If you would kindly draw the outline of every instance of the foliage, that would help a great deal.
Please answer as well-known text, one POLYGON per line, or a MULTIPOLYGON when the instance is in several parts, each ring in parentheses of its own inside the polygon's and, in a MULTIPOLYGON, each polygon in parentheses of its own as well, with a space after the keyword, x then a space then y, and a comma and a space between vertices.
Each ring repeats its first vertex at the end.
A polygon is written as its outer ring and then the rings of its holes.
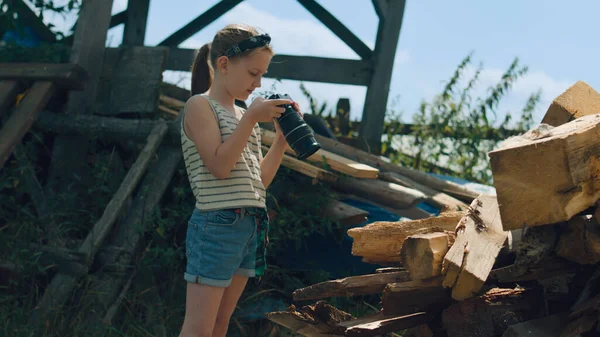
MULTIPOLYGON (((44 20, 45 15, 50 12, 56 14, 65 15, 74 11, 77 11, 81 8, 82 0, 65 0, 61 1, 49 0, 22 0, 26 3, 37 9, 38 15, 41 21, 44 20)), ((0 34, 7 29, 16 30, 21 29, 24 25, 19 23, 18 9, 10 5, 15 1, 0 0, 0 34)), ((59 40, 64 37, 62 32, 54 30, 55 26, 52 23, 48 24, 48 29, 54 33, 59 40)), ((21 4, 17 4, 19 7, 21 4)))

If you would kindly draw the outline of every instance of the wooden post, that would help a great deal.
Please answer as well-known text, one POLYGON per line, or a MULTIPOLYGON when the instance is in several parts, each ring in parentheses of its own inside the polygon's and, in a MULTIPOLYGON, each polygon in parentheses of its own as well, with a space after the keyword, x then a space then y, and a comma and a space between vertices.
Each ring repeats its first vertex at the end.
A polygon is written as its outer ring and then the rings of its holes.
POLYGON ((384 124, 384 119, 386 112, 393 66, 402 22, 406 0, 394 0, 380 1, 374 0, 377 9, 382 7, 381 2, 386 3, 385 7, 386 9, 385 13, 380 19, 374 53, 373 62, 374 66, 373 73, 367 92, 363 112, 360 131, 360 137, 364 139, 370 148, 370 152, 379 153, 381 144, 381 135, 384 124))
MULTIPOLYGON (((84 68, 89 73, 89 82, 84 90, 70 93, 65 113, 71 115, 82 114, 91 114, 93 104, 95 100, 104 57, 107 32, 111 19, 113 0, 84 0, 82 6, 76 28, 70 61, 84 68)), ((85 164, 82 160, 87 150, 87 140, 82 137, 66 135, 59 135, 54 142, 48 180, 46 187, 48 191, 47 195, 53 195, 54 189, 62 189, 78 181, 78 177, 85 173, 85 164)), ((52 239, 54 233, 49 233, 52 239)), ((72 199, 76 200, 76 196, 72 199)))
POLYGON ((139 0, 135 1, 129 1, 126 13, 127 15, 127 20, 125 24, 123 36, 123 45, 134 46, 143 46, 144 44, 150 0, 139 0))

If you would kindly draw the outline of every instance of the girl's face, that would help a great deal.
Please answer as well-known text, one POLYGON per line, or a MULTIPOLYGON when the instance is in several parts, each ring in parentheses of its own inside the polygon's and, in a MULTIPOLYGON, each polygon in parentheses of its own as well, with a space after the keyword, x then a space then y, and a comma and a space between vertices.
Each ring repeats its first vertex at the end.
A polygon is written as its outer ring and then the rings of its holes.
POLYGON ((269 50, 260 49, 244 57, 229 60, 223 70, 222 74, 224 75, 225 85, 229 93, 235 98, 239 100, 246 100, 255 89, 261 87, 261 81, 263 76, 267 71, 270 62, 273 55, 269 50))

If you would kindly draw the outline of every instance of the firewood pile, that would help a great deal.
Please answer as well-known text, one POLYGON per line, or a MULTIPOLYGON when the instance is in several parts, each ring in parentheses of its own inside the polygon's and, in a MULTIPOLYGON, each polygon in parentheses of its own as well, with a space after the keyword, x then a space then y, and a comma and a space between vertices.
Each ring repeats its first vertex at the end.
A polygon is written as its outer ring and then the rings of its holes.
POLYGON ((362 256, 363 261, 382 266, 374 274, 354 276, 315 284, 295 291, 292 298, 297 302, 285 311, 268 313, 270 320, 300 335, 309 336, 444 336, 452 337, 481 336, 590 336, 599 334, 600 293, 600 94, 580 80, 553 101, 540 125, 522 135, 508 139, 497 149, 489 153, 496 194, 479 194, 464 208, 447 209, 439 215, 398 222, 375 222, 362 227, 351 228, 347 232, 353 240, 352 255, 362 256), (355 317, 328 304, 329 297, 381 294, 380 311, 370 316, 355 317))

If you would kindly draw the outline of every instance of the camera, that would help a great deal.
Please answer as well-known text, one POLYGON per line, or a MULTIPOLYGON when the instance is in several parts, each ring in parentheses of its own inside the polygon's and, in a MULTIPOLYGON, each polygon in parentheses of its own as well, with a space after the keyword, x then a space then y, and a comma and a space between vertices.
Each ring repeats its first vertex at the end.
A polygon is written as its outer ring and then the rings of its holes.
MULTIPOLYGON (((309 157, 320 149, 321 147, 310 128, 305 122, 301 115, 295 110, 291 104, 284 104, 279 106, 285 108, 285 111, 277 120, 282 131, 288 143, 296 154, 298 159, 304 159, 309 157)), ((273 94, 267 98, 270 99, 287 99, 292 100, 288 94, 273 94)))

